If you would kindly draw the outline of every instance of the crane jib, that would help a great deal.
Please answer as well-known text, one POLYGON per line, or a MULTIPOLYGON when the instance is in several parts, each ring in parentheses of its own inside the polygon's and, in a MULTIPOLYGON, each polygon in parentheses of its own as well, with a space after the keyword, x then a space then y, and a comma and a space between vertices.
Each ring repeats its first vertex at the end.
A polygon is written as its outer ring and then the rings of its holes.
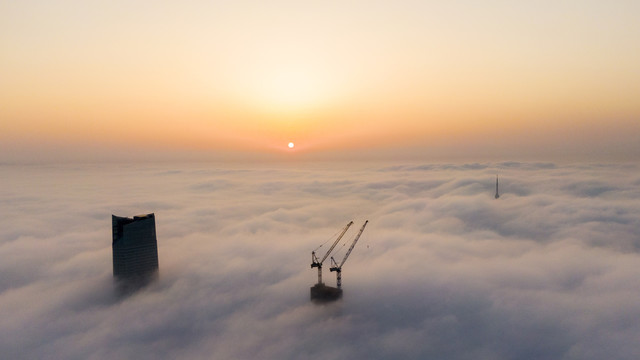
MULTIPOLYGON (((335 266, 337 271, 340 271, 342 266, 346 261, 356 244, 364 230, 368 222, 368 220, 367 219, 354 239, 351 245, 340 264, 337 266, 335 266)), ((335 260, 333 262, 335 265, 335 260)))
POLYGON ((343 229, 341 233, 338 237, 334 242, 322 259, 319 262, 319 264, 322 264, 333 250, 342 238, 346 232, 353 223, 353 221, 350 221, 343 229))

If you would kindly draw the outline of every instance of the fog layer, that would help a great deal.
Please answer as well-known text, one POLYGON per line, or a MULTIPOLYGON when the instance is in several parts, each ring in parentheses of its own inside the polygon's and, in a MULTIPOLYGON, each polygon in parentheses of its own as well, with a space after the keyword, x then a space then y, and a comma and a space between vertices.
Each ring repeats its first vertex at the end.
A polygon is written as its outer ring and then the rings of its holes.
MULTIPOLYGON (((188 358, 245 359, 636 359, 640 357, 640 253, 640 173, 636 165, 566 165, 510 162, 489 164, 319 165, 218 166, 213 164, 179 165, 27 166, 1 165, 0 212, 0 351, 6 359, 167 359, 188 358), (128 216, 151 212, 156 214, 160 275, 157 282, 127 297, 118 296, 113 288, 111 254, 111 215, 128 216), (341 258, 360 225, 368 218, 369 224, 343 269, 344 299, 325 306, 309 302, 309 289, 316 281, 316 270, 310 268, 312 250, 332 239, 349 220, 356 221, 334 253, 341 258), (496 173, 500 175, 500 199, 494 199, 496 173)), ((334 287, 336 273, 329 273, 327 259, 323 280, 334 287)))

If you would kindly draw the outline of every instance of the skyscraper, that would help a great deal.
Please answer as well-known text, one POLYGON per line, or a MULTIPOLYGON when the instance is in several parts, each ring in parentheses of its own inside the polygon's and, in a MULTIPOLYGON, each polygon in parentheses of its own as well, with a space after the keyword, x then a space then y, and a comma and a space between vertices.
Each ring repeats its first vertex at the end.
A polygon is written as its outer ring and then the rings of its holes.
POLYGON ((155 217, 152 212, 151 214, 135 216, 133 218, 121 217, 112 215, 113 239, 112 245, 113 257, 113 273, 114 277, 120 280, 141 279, 149 278, 156 274, 159 267, 158 260, 157 243, 155 227, 155 217))
POLYGON ((498 199, 500 197, 498 189, 498 175, 496 175, 496 188, 495 199, 498 199))

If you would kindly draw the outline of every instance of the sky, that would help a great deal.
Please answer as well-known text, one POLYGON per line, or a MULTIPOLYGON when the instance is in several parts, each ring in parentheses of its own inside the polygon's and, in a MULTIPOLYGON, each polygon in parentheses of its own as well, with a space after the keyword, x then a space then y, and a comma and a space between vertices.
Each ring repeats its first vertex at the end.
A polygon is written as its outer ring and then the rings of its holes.
POLYGON ((640 156, 640 41, 640 5, 636 0, 592 1, 575 0, 522 2, 504 1, 326 1, 320 2, 274 1, 267 2, 233 1, 51 1, 26 0, 0 2, 0 145, 4 162, 83 160, 162 159, 377 159, 416 160, 468 159, 557 161, 580 160, 626 161, 640 156))
MULTIPOLYGON (((389 165, 228 165, 200 164, 0 165, 0 275, 0 354, 11 359, 53 358, 58 359, 347 359, 600 360, 604 358, 631 360, 639 359, 640 275, 640 177, 637 165, 502 162, 498 163, 412 163, 389 165), (160 271, 158 281, 128 296, 119 296, 112 279, 111 215, 129 216, 155 212, 160 271), (343 300, 326 305, 314 305, 309 298, 309 288, 317 281, 317 271, 311 268, 311 251, 333 239, 350 219, 355 221, 333 255, 339 260, 363 222, 370 221, 342 270, 343 300), (494 199, 496 171, 500 173, 500 199, 494 199)), ((324 268, 324 282, 335 287, 335 275, 324 268)))

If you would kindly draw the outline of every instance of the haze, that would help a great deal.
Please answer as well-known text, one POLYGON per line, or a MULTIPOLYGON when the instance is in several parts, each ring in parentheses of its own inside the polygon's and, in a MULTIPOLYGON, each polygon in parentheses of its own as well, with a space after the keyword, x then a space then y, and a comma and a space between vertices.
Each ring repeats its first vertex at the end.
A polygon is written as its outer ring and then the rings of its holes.
MULTIPOLYGON (((266 166, 219 166, 212 164, 65 166, 0 166, 3 183, 0 193, 0 354, 9 359, 53 358, 58 359, 495 359, 636 360, 640 355, 640 305, 640 251, 640 176, 637 166, 573 165, 510 162, 453 164, 266 166), (111 214, 130 215, 148 212, 156 213, 160 274, 159 281, 126 298, 117 298, 112 280, 111 249, 111 214), (344 299, 321 307, 309 302, 309 287, 315 283, 318 273, 310 267, 312 250, 338 232, 350 219, 360 224, 367 218, 370 222, 343 269, 344 299), (501 198, 494 200, 495 172, 501 175, 501 198)), ((326 284, 335 286, 335 274, 324 269, 326 284)), ((341 244, 337 258, 346 253, 341 244)))
POLYGON ((566 1, 504 2, 500 1, 400 2, 364 1, 310 3, 290 1, 257 2, 243 1, 137 2, 119 1, 95 2, 65 1, 7 1, 0 4, 0 145, 6 161, 125 159, 286 159, 292 157, 285 145, 295 141, 297 159, 385 158, 469 161, 469 157, 485 159, 628 160, 639 157, 640 73, 640 4, 636 1, 566 1))
MULTIPOLYGON (((640 359, 640 236, 640 2, 634 0, 446 1, 134 1, 25 0, 0 2, 0 358, 13 359, 251 359, 634 360, 640 359), (126 296, 118 295, 112 279, 111 215, 128 216, 155 212, 160 271, 158 281, 126 296), (332 237, 349 221, 370 223, 342 271, 344 298, 332 304, 314 305, 308 295, 318 273, 310 267, 312 250, 332 237), (494 199, 496 174, 500 176, 500 198, 494 199)), ((325 269, 324 282, 334 287, 336 276, 325 269)))

